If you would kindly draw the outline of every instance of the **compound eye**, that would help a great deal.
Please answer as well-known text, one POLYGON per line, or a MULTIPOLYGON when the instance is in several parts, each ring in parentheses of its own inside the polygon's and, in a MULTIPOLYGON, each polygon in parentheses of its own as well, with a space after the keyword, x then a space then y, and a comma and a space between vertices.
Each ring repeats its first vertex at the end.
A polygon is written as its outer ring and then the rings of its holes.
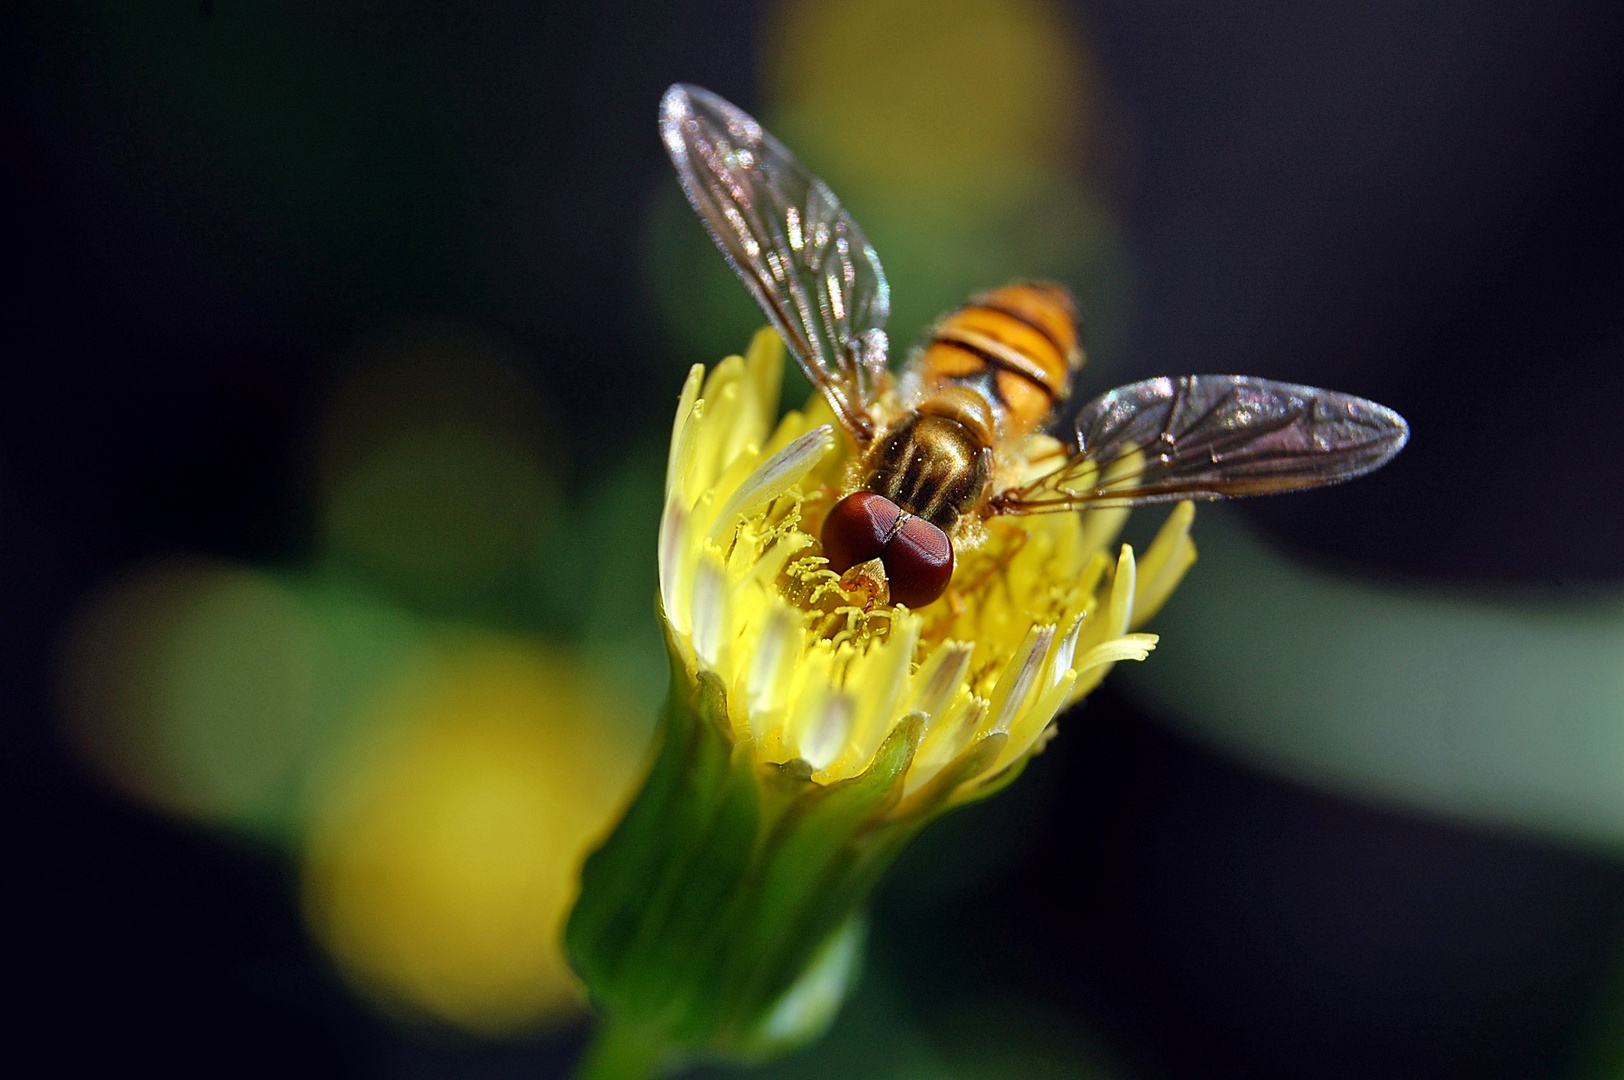
POLYGON ((954 554, 950 540, 940 528, 921 518, 910 516, 894 534, 881 557, 886 571, 891 600, 913 609, 921 608, 941 596, 951 578, 954 565, 954 554))
POLYGON ((902 512, 891 500, 872 492, 858 491, 840 500, 828 513, 822 529, 822 546, 831 570, 841 575, 853 566, 881 556, 887 541, 902 512))

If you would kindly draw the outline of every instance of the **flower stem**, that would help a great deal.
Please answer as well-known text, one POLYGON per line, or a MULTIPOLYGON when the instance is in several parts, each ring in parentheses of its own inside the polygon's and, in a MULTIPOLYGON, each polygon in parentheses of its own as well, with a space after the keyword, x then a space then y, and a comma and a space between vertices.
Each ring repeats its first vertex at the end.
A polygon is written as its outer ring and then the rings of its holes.
POLYGON ((570 1080, 654 1080, 666 1074, 673 1063, 672 1058, 661 1045, 646 1038, 643 1033, 607 1018, 601 1018, 570 1080))

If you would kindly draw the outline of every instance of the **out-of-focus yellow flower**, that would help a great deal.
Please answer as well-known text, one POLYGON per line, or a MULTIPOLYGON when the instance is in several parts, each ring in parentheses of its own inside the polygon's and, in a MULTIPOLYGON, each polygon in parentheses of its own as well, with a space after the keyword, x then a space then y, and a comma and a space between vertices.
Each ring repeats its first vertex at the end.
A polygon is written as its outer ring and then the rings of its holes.
POLYGON ((848 462, 821 401, 776 421, 784 351, 776 335, 764 330, 744 356, 689 374, 674 424, 659 545, 660 601, 671 655, 672 681, 656 760, 642 790, 608 841, 588 860, 567 934, 570 955, 604 1017, 603 1036, 579 1076, 601 1078, 648 1075, 683 1055, 755 1059, 811 1039, 827 1025, 859 964, 863 903, 886 869, 919 828, 951 806, 985 796, 1013 778, 1050 734, 1056 713, 1095 686, 1115 661, 1145 658, 1156 639, 1131 629, 1161 605, 1194 559, 1188 504, 1176 509, 1139 565, 1129 547, 1107 553, 1126 515, 1113 511, 995 521, 961 554, 950 591, 918 612, 845 593, 814 539, 822 516, 841 493, 848 462))
POLYGON ((590 846, 611 825, 637 769, 637 755, 615 737, 624 730, 613 693, 565 659, 506 639, 482 638, 450 645, 374 702, 377 724, 327 776, 306 849, 304 892, 308 921, 348 978, 375 999, 482 1034, 502 1034, 560 1022, 580 1010, 581 990, 560 951, 560 931, 577 889, 580 864, 590 846))
POLYGON ((1040 173, 1062 168, 1085 137, 1094 90, 1091 61, 1065 10, 1049 0, 786 0, 773 6, 766 25, 761 69, 773 130, 817 168, 844 196, 891 193, 985 212, 991 204, 1016 200, 1040 173))

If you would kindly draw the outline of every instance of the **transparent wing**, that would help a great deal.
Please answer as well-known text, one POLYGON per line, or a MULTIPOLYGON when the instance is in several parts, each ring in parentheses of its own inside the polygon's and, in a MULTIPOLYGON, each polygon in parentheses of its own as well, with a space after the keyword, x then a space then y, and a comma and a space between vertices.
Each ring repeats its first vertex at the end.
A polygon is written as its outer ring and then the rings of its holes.
POLYGON ((1301 490, 1343 481, 1378 468, 1392 458, 1408 441, 1408 424, 1393 410, 1358 397, 1311 387, 1244 376, 1207 375, 1157 378, 1116 388, 1086 404, 1077 414, 1075 450, 1052 471, 993 497, 991 513, 1039 513, 1108 506, 1129 506, 1189 499, 1213 499, 1301 490))
POLYGON ((885 378, 887 345, 883 327, 889 315, 889 287, 873 247, 827 186, 809 172, 754 119, 719 96, 697 87, 679 84, 668 89, 661 103, 660 131, 685 193, 728 261, 847 428, 865 445, 874 434, 867 408, 885 378))

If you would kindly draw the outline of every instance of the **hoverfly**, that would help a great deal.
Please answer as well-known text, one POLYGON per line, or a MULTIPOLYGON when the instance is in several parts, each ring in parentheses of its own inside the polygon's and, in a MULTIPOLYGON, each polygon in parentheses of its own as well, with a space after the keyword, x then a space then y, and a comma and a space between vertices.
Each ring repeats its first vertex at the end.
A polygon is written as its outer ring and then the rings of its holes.
POLYGON ((753 118, 712 92, 678 83, 661 100, 660 132, 685 194, 723 254, 853 442, 856 452, 851 487, 826 515, 821 532, 823 552, 836 574, 879 561, 891 600, 917 609, 942 595, 952 578, 955 540, 963 544, 988 517, 1286 492, 1335 483, 1373 470, 1391 459, 1408 440, 1408 425, 1396 412, 1362 398, 1316 388, 1233 374, 1157 377, 1113 389, 1082 406, 1065 449, 1030 455, 1031 437, 1050 421, 1082 363, 1076 309, 1063 286, 1022 282, 982 293, 939 321, 896 379, 887 368, 889 287, 875 250, 834 194, 753 118))

